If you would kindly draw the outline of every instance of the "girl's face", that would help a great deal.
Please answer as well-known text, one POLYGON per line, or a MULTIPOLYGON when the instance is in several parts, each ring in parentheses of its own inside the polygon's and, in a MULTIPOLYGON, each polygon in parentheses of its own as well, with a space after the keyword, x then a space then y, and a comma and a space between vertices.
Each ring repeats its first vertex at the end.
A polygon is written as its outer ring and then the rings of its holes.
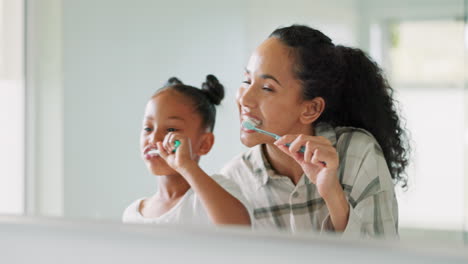
POLYGON ((169 175, 178 174, 170 167, 169 167, 162 157, 158 156, 147 157, 146 153, 153 148, 157 148, 156 142, 163 141, 167 133, 172 131, 181 133, 191 139, 193 153, 197 153, 199 147, 201 134, 205 133, 201 126, 202 121, 200 115, 194 110, 192 102, 187 98, 176 91, 166 90, 153 97, 147 104, 143 121, 143 125, 140 137, 140 148, 142 157, 151 173, 155 175, 169 175))
MULTIPOLYGON (((258 128, 280 135, 303 133, 307 133, 305 125, 300 122, 299 117, 303 109, 302 105, 302 90, 300 81, 294 77, 293 70, 293 66, 294 60, 290 50, 276 38, 269 38, 259 46, 251 56, 245 71, 245 76, 244 81, 238 91, 237 96, 237 102, 240 114, 241 122, 248 117, 257 124, 258 128)), ((241 140, 244 145, 251 147, 259 144, 275 142, 274 138, 243 128, 241 124, 241 140)))

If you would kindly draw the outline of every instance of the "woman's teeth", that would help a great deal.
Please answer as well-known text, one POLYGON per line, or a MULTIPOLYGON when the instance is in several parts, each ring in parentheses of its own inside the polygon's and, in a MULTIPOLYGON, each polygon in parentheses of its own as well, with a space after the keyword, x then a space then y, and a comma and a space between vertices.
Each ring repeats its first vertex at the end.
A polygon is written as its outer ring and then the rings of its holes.
POLYGON ((247 120, 252 123, 257 127, 261 125, 262 123, 262 121, 260 120, 249 117, 247 117, 243 120, 246 121, 247 121, 247 120))

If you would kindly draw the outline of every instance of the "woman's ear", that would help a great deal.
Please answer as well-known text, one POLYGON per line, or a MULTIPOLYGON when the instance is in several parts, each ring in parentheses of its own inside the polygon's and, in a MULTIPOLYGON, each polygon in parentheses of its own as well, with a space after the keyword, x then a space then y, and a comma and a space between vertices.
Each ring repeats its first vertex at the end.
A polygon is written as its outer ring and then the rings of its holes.
POLYGON ((199 156, 206 155, 211 149, 214 144, 214 134, 211 132, 206 132, 202 134, 200 138, 200 144, 198 150, 196 154, 199 156))
POLYGON ((304 124, 311 124, 317 120, 321 115, 323 112, 325 108, 325 100, 321 97, 315 97, 314 99, 305 101, 302 103, 303 107, 303 110, 300 117, 300 121, 304 124))

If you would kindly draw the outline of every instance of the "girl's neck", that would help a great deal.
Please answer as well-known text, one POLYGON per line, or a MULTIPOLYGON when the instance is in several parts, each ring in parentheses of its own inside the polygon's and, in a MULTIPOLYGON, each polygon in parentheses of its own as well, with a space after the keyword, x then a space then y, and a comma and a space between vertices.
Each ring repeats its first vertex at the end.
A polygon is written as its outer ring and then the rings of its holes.
POLYGON ((175 174, 168 176, 158 176, 158 191, 156 195, 159 199, 164 200, 172 200, 177 199, 184 195, 190 188, 190 186, 186 180, 180 175, 175 174))
MULTIPOLYGON (((292 182, 296 185, 299 181, 304 172, 301 166, 291 157, 278 148, 275 144, 265 144, 262 150, 273 169, 279 174, 290 178, 292 182)), ((314 135, 314 130, 311 125, 303 130, 302 133, 293 133, 296 134, 314 135)))

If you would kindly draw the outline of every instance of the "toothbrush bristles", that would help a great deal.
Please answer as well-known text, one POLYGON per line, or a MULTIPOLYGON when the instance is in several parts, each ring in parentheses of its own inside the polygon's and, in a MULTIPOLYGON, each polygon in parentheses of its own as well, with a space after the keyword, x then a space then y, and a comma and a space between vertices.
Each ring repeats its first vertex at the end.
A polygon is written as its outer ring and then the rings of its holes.
POLYGON ((243 127, 250 130, 254 130, 256 127, 256 125, 249 119, 247 119, 243 121, 242 124, 243 127))
POLYGON ((152 155, 160 155, 160 154, 159 150, 155 149, 148 151, 147 154, 152 155))

